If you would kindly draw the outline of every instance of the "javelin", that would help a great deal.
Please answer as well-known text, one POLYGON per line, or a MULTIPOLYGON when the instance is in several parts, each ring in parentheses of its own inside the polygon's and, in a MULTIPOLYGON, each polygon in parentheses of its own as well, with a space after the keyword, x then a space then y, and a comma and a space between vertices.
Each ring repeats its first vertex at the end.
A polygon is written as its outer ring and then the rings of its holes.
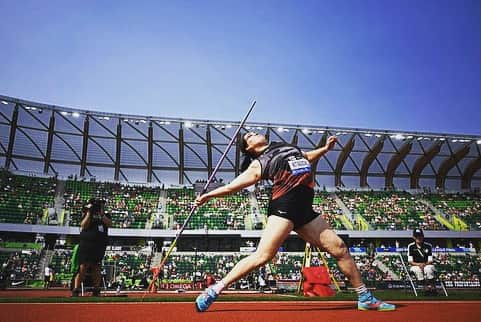
MULTIPOLYGON (((149 291, 153 293, 154 289, 155 283, 161 270, 165 264, 170 254, 176 245, 178 240, 191 218, 194 213, 197 209, 197 206, 194 204, 183 224, 176 234, 175 238, 161 262, 158 267, 149 286, 149 291)), ((247 119, 254 107, 256 103, 255 99, 247 113, 242 120, 239 125, 232 137, 223 154, 219 160, 213 171, 202 190, 200 195, 203 195, 207 190, 209 185, 215 176, 222 163, 236 138, 241 129, 244 125, 247 119)))

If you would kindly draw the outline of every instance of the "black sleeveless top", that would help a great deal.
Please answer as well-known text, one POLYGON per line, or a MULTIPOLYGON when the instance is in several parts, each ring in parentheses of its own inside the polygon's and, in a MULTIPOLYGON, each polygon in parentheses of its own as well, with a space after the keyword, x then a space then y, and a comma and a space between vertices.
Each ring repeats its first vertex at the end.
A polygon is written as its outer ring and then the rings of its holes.
POLYGON ((287 143, 271 142, 268 147, 257 159, 260 163, 261 167, 261 177, 265 180, 269 180, 273 182, 272 191, 272 200, 278 199, 294 188, 300 185, 306 186, 312 189, 314 188, 314 182, 310 162, 304 158, 301 150, 296 146, 287 143))

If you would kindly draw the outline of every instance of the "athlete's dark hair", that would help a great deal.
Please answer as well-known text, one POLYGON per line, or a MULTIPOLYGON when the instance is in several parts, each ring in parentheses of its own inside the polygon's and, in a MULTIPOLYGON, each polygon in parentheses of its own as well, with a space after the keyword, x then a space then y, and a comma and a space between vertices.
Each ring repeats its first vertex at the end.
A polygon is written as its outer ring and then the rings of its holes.
POLYGON ((245 134, 242 134, 240 142, 240 150, 243 154, 244 155, 240 168, 241 172, 243 172, 248 168, 251 163, 255 158, 255 155, 252 154, 247 151, 247 141, 245 138, 245 134))

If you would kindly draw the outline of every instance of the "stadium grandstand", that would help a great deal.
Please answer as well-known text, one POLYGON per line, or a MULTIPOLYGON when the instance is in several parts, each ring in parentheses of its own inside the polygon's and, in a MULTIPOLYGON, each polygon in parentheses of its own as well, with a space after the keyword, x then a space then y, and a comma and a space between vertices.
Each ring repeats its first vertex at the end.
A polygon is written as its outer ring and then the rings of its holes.
MULTIPOLYGON (((214 169, 238 125, 239 121, 198 120, 156 116, 125 115, 49 105, 0 95, 0 267, 10 286, 39 286, 44 268, 49 265, 55 270, 55 286, 67 288, 72 277, 70 259, 73 245, 78 241, 80 214, 83 205, 92 196, 107 200, 106 208, 113 220, 109 246, 103 262, 104 287, 130 289, 145 288, 151 276, 151 268, 157 266, 192 207, 196 195, 214 169)), ((241 132, 256 131, 265 135, 269 140, 287 142, 308 150, 324 145, 330 135, 340 138, 336 147, 315 165, 316 192, 313 206, 348 243, 365 280, 375 287, 409 287, 406 274, 407 252, 413 229, 422 227, 428 241, 433 244, 440 279, 451 287, 479 287, 481 235, 481 137, 471 135, 346 128, 317 125, 276 124, 247 122, 241 132)), ((210 202, 195 213, 161 273, 162 284, 169 289, 173 283, 183 288, 200 287, 208 274, 221 277, 238 261, 254 250, 265 224, 270 191, 269 182, 263 182, 257 186, 210 202)), ((262 275, 269 287, 292 289, 300 277, 305 244, 293 233, 273 261, 231 287, 241 289, 259 289, 257 275, 262 275)), ((214 184, 223 185, 240 173, 241 154, 239 146, 234 145, 221 165, 214 184)), ((342 287, 345 280, 333 260, 327 256, 327 263, 333 275, 342 287)), ((313 253, 312 265, 320 265, 324 255, 313 253)))

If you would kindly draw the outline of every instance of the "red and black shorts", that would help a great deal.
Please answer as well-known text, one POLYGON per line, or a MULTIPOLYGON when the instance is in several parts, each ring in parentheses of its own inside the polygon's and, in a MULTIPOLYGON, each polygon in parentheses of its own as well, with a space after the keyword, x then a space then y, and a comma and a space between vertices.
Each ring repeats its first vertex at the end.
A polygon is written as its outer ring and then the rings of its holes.
POLYGON ((311 188, 300 184, 277 199, 270 201, 268 209, 268 216, 273 215, 288 219, 294 223, 294 229, 299 228, 315 219, 320 215, 312 210, 312 205, 314 194, 314 190, 311 188))

